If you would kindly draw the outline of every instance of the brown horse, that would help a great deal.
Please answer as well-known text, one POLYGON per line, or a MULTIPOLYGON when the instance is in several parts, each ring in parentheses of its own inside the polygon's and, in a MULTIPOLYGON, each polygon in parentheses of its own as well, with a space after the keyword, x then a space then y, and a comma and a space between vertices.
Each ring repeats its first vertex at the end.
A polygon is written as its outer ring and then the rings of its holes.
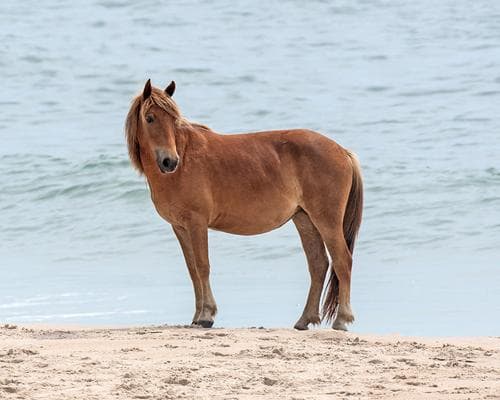
POLYGON ((361 222, 363 193, 360 167, 355 155, 328 138, 312 131, 303 129, 271 131, 245 134, 221 135, 204 126, 190 122, 182 116, 172 97, 175 90, 174 81, 164 90, 152 87, 149 79, 141 94, 133 100, 126 122, 126 133, 129 155, 133 166, 141 173, 145 174, 156 210, 172 226, 181 246, 194 288, 196 309, 192 323, 211 328, 217 308, 209 282, 208 228, 240 235, 255 235, 276 229, 291 219, 297 227, 308 263, 311 281, 305 308, 294 328, 301 330, 307 329, 309 324, 320 324, 319 303, 329 263, 325 245, 332 259, 332 266, 323 307, 323 316, 328 321, 333 320, 333 329, 346 330, 346 324, 354 320, 350 305, 352 255, 355 239, 361 222))

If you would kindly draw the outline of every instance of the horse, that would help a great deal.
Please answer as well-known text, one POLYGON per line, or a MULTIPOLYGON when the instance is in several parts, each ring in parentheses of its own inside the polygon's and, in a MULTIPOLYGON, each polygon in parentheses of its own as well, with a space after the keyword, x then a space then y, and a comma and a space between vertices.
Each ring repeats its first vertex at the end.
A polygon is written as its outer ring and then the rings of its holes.
POLYGON ((208 246, 208 229, 239 235, 255 235, 271 231, 292 220, 298 231, 310 274, 310 287, 303 312, 294 326, 297 330, 306 330, 310 324, 320 324, 322 320, 332 323, 332 329, 347 330, 347 324, 354 322, 350 301, 352 257, 356 237, 361 223, 363 202, 363 185, 360 165, 356 155, 325 136, 307 129, 278 130, 239 134, 219 134, 206 126, 192 122, 183 117, 173 97, 175 86, 174 80, 164 90, 152 86, 148 79, 141 93, 133 99, 125 124, 125 133, 131 165, 147 180, 152 201, 159 215, 171 225, 181 247, 194 290, 195 308, 192 324, 206 328, 212 327, 217 310, 209 279, 210 269, 208 246), (331 267, 325 290, 322 313, 320 318, 320 301, 330 263, 331 267))

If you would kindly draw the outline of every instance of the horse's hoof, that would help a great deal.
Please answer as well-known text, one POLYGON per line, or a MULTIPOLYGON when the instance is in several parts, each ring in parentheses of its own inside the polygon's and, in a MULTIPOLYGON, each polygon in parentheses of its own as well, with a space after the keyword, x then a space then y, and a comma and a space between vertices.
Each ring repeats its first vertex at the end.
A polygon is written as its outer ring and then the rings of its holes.
POLYGON ((348 330, 346 324, 343 322, 338 320, 334 322, 332 328, 335 330, 343 331, 347 331, 348 330))
POLYGON ((201 320, 197 321, 197 324, 202 326, 204 328, 211 328, 213 326, 214 322, 215 321, 204 320, 201 320))
POLYGON ((301 331, 308 330, 309 328, 307 324, 305 324, 297 322, 294 326, 294 329, 301 331))

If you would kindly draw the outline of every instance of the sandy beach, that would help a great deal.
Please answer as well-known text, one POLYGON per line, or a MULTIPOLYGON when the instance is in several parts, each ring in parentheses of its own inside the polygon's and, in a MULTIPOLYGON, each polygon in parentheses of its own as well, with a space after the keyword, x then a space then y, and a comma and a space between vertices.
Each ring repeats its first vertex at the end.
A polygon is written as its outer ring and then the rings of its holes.
POLYGON ((146 327, 113 329, 4 326, 0 328, 0 399, 7 399, 230 399, 354 399, 358 398, 435 399, 500 399, 500 338, 411 338, 394 335, 372 336, 338 332, 328 329, 319 329, 302 332, 286 329, 207 329, 183 327, 146 327))

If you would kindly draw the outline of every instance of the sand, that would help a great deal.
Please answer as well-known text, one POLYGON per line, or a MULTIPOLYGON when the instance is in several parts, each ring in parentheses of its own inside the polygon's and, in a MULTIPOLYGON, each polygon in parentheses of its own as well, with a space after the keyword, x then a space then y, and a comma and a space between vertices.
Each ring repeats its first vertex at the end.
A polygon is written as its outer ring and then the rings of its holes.
POLYGON ((302 332, 286 329, 209 329, 182 327, 152 327, 117 329, 26 327, 7 325, 0 327, 0 399, 7 399, 315 399, 487 399, 500 398, 500 338, 411 338, 395 336, 371 336, 337 332, 329 329, 318 329, 302 332))

